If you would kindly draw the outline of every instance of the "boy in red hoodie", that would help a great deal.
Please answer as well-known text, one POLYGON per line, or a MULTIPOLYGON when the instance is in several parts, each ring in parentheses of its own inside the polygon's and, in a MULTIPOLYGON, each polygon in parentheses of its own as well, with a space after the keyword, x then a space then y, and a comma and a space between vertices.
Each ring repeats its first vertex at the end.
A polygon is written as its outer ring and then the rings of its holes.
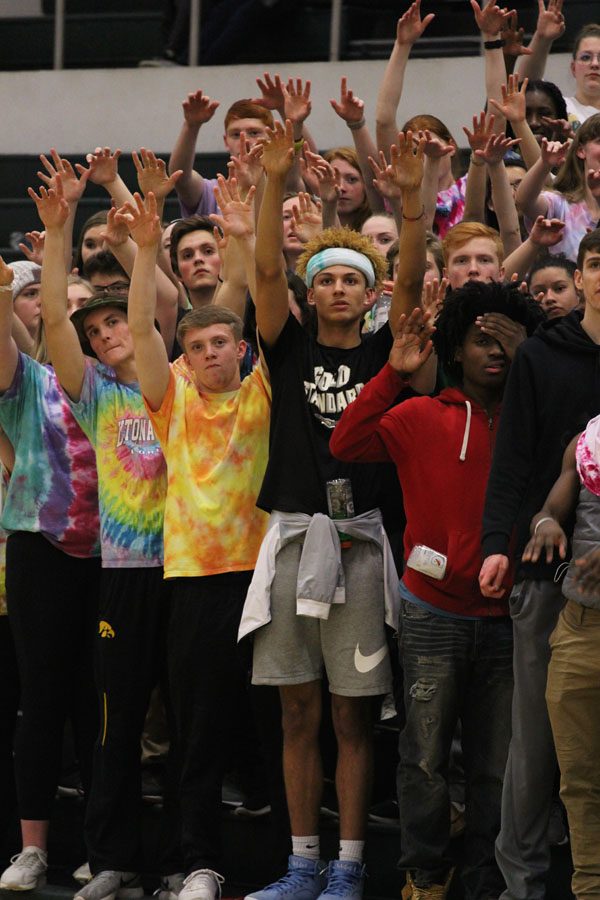
POLYGON ((388 363, 343 413, 329 444, 333 455, 347 461, 393 461, 402 487, 407 522, 404 538, 406 567, 401 584, 400 662, 404 670, 406 724, 401 736, 398 778, 402 855, 399 866, 408 872, 403 897, 422 900, 445 897, 452 873, 447 772, 450 747, 458 718, 461 722, 467 786, 464 886, 466 900, 497 898, 504 887, 493 853, 500 822, 501 787, 510 736, 512 685, 512 629, 506 601, 485 599, 479 590, 480 536, 485 492, 509 359, 500 343, 480 329, 481 316, 496 312, 524 325, 529 335, 542 318, 538 307, 512 285, 472 283, 451 293, 437 318, 433 342, 439 360, 453 384, 436 397, 416 397, 390 409, 403 383, 408 383, 430 354, 429 330, 417 310, 398 332, 388 363))

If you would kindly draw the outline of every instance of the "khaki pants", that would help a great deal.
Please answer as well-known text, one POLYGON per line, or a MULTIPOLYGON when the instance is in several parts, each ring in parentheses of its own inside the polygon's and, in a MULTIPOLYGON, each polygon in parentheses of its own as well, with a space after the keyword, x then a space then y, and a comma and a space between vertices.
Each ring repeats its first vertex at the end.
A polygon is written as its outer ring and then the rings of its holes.
POLYGON ((573 601, 568 601, 550 638, 551 655, 546 695, 549 713, 561 774, 561 796, 566 808, 570 827, 574 868, 572 887, 577 900, 600 897, 600 610, 586 608, 573 601))

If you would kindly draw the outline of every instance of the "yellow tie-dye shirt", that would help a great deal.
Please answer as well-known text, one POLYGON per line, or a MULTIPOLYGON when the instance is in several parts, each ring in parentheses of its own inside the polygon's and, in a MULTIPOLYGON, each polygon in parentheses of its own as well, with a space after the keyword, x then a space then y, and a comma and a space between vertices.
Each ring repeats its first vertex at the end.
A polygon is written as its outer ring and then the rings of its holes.
POLYGON ((242 383, 238 390, 220 394, 200 393, 194 382, 192 373, 179 360, 171 369, 168 388, 160 410, 148 412, 167 462, 168 476, 164 531, 165 559, 165 578, 205 576, 253 569, 266 528, 268 515, 255 506, 267 462, 271 397, 269 385, 259 365, 242 383))

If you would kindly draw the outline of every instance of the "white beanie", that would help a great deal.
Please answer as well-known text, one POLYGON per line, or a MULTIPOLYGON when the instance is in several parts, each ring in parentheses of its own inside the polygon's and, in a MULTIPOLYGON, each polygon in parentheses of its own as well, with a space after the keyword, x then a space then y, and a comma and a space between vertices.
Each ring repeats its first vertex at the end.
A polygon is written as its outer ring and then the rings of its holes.
POLYGON ((29 285, 40 283, 41 279, 41 267, 33 262, 25 260, 18 261, 9 263, 9 267, 13 269, 14 275, 12 287, 13 302, 21 292, 29 285))

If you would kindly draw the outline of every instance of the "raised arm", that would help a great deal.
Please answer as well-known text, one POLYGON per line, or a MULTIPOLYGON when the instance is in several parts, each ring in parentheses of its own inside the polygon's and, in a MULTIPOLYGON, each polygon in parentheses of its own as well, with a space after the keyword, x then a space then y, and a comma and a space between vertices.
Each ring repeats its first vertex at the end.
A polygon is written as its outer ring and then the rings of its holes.
POLYGON ((371 178, 369 159, 375 157, 377 149, 366 124, 364 112, 364 101, 355 96, 352 90, 347 88, 347 79, 344 75, 341 80, 340 100, 331 99, 330 103, 335 112, 345 121, 351 132, 358 158, 359 165, 363 176, 368 203, 373 213, 383 211, 385 207, 382 197, 376 189, 371 178))
POLYGON ((292 124, 286 120, 285 128, 277 122, 263 146, 263 165, 266 175, 265 191, 258 219, 256 245, 256 291, 255 298, 257 328, 262 339, 268 347, 275 343, 287 320, 289 311, 287 282, 283 254, 283 229, 282 208, 286 179, 293 162, 294 146, 292 124))
POLYGON ((87 155, 88 169, 80 164, 75 164, 82 177, 86 176, 89 181, 104 188, 115 205, 119 206, 132 199, 132 195, 125 183, 118 173, 118 162, 122 151, 118 149, 113 153, 109 147, 97 147, 94 152, 87 155))
POLYGON ((157 254, 161 236, 161 228, 154 195, 150 191, 145 201, 137 191, 134 195, 134 203, 128 203, 118 211, 118 218, 127 222, 132 237, 137 246, 137 250, 129 293, 128 308, 128 324, 133 341, 137 372, 141 390, 151 409, 155 411, 160 408, 168 386, 170 372, 167 353, 163 339, 155 326, 157 304, 155 271, 157 254))
POLYGON ((194 164, 197 138, 201 127, 212 119, 220 103, 212 100, 200 90, 189 94, 183 105, 184 121, 169 160, 168 169, 170 174, 182 169, 182 174, 176 186, 176 192, 182 204, 188 208, 196 208, 201 198, 204 178, 194 170, 194 164))
POLYGON ((69 208, 62 191, 62 180, 59 175, 56 179, 56 188, 47 190, 42 186, 38 195, 29 187, 28 194, 35 202, 46 231, 46 237, 41 281, 42 313, 49 356, 60 383, 68 395, 74 401, 79 401, 85 370, 85 359, 76 330, 68 315, 67 308, 67 277, 64 265, 64 230, 69 214, 69 208))
POLYGON ((255 188, 251 187, 243 200, 236 179, 227 180, 219 174, 215 195, 221 214, 211 214, 211 218, 220 228, 227 241, 222 271, 223 279, 217 290, 214 300, 215 305, 225 306, 234 310, 242 319, 244 315, 248 289, 253 297, 256 291, 255 282, 255 265, 254 260, 255 236, 253 203, 255 188))
POLYGON ((516 67, 520 76, 532 79, 543 79, 548 56, 554 41, 563 35, 565 30, 565 20, 562 12, 563 0, 548 0, 547 4, 542 0, 538 0, 538 17, 535 31, 529 46, 531 53, 522 57, 516 67))
POLYGON ((85 189, 89 173, 83 171, 79 177, 68 160, 62 159, 54 147, 51 151, 51 160, 41 153, 40 158, 46 172, 38 171, 38 176, 42 181, 47 189, 57 189, 57 176, 60 176, 61 182, 62 195, 68 204, 68 215, 64 228, 64 265, 66 273, 71 271, 74 223, 78 203, 85 189))
POLYGON ((389 168, 390 177, 402 193, 402 226, 399 237, 399 266, 393 290, 389 318, 389 325, 394 335, 398 329, 401 314, 410 315, 413 309, 419 308, 426 262, 426 252, 425 219, 421 187, 423 178, 424 138, 420 139, 418 145, 414 147, 412 134, 399 132, 397 145, 391 147, 391 164, 389 168))
POLYGON ((508 255, 521 245, 521 236, 519 218, 515 204, 512 190, 504 162, 504 156, 507 151, 519 143, 518 139, 511 140, 500 134, 496 134, 489 137, 486 147, 475 152, 485 162, 490 177, 492 197, 500 234, 505 251, 508 255))
MULTIPOLYGON (((498 5, 496 0, 490 0, 485 6, 481 5, 475 0, 470 0, 476 23, 481 32, 484 49, 486 95, 489 102, 493 98, 499 101, 501 96, 501 85, 505 83, 507 74, 504 56, 502 49, 503 40, 502 35, 502 29, 510 22, 511 12, 505 8, 501 9, 498 5)), ((501 119, 497 119, 495 125, 497 131, 504 131, 504 123, 501 119)))
POLYGON ((506 257, 504 264, 506 277, 522 281, 527 275, 538 254, 543 250, 555 245, 561 241, 564 236, 565 222, 558 219, 545 219, 542 215, 535 220, 528 238, 506 257))
POLYGON ((398 21, 395 42, 379 89, 376 110, 376 133, 377 147, 389 158, 390 147, 395 142, 398 130, 396 119, 397 111, 401 98, 405 71, 412 46, 419 38, 435 16, 431 13, 421 19, 421 0, 415 0, 398 21))
POLYGON ((464 125, 463 130, 468 140, 471 151, 465 194, 465 206, 463 216, 463 221, 485 222, 485 204, 487 177, 487 171, 484 160, 480 159, 476 154, 477 150, 484 149, 493 131, 494 115, 487 116, 483 110, 479 116, 473 116, 473 130, 471 131, 464 125))
POLYGON ((0 392, 8 389, 12 383, 15 373, 18 360, 18 349, 12 336, 13 314, 12 282, 14 277, 14 272, 0 256, 0 392))
POLYGON ((502 98, 500 103, 495 99, 490 99, 490 105, 500 113, 511 125, 516 138, 521 140, 520 150, 527 169, 531 168, 541 156, 540 148, 532 131, 526 119, 526 94, 528 79, 524 79, 520 87, 518 83, 518 76, 509 74, 507 82, 501 86, 501 92, 502 98))
POLYGON ((565 158, 570 142, 548 142, 544 137, 542 141, 540 158, 525 175, 517 191, 516 198, 517 209, 528 218, 533 220, 538 216, 546 216, 548 211, 548 203, 541 195, 548 177, 553 168, 562 164, 565 158))

